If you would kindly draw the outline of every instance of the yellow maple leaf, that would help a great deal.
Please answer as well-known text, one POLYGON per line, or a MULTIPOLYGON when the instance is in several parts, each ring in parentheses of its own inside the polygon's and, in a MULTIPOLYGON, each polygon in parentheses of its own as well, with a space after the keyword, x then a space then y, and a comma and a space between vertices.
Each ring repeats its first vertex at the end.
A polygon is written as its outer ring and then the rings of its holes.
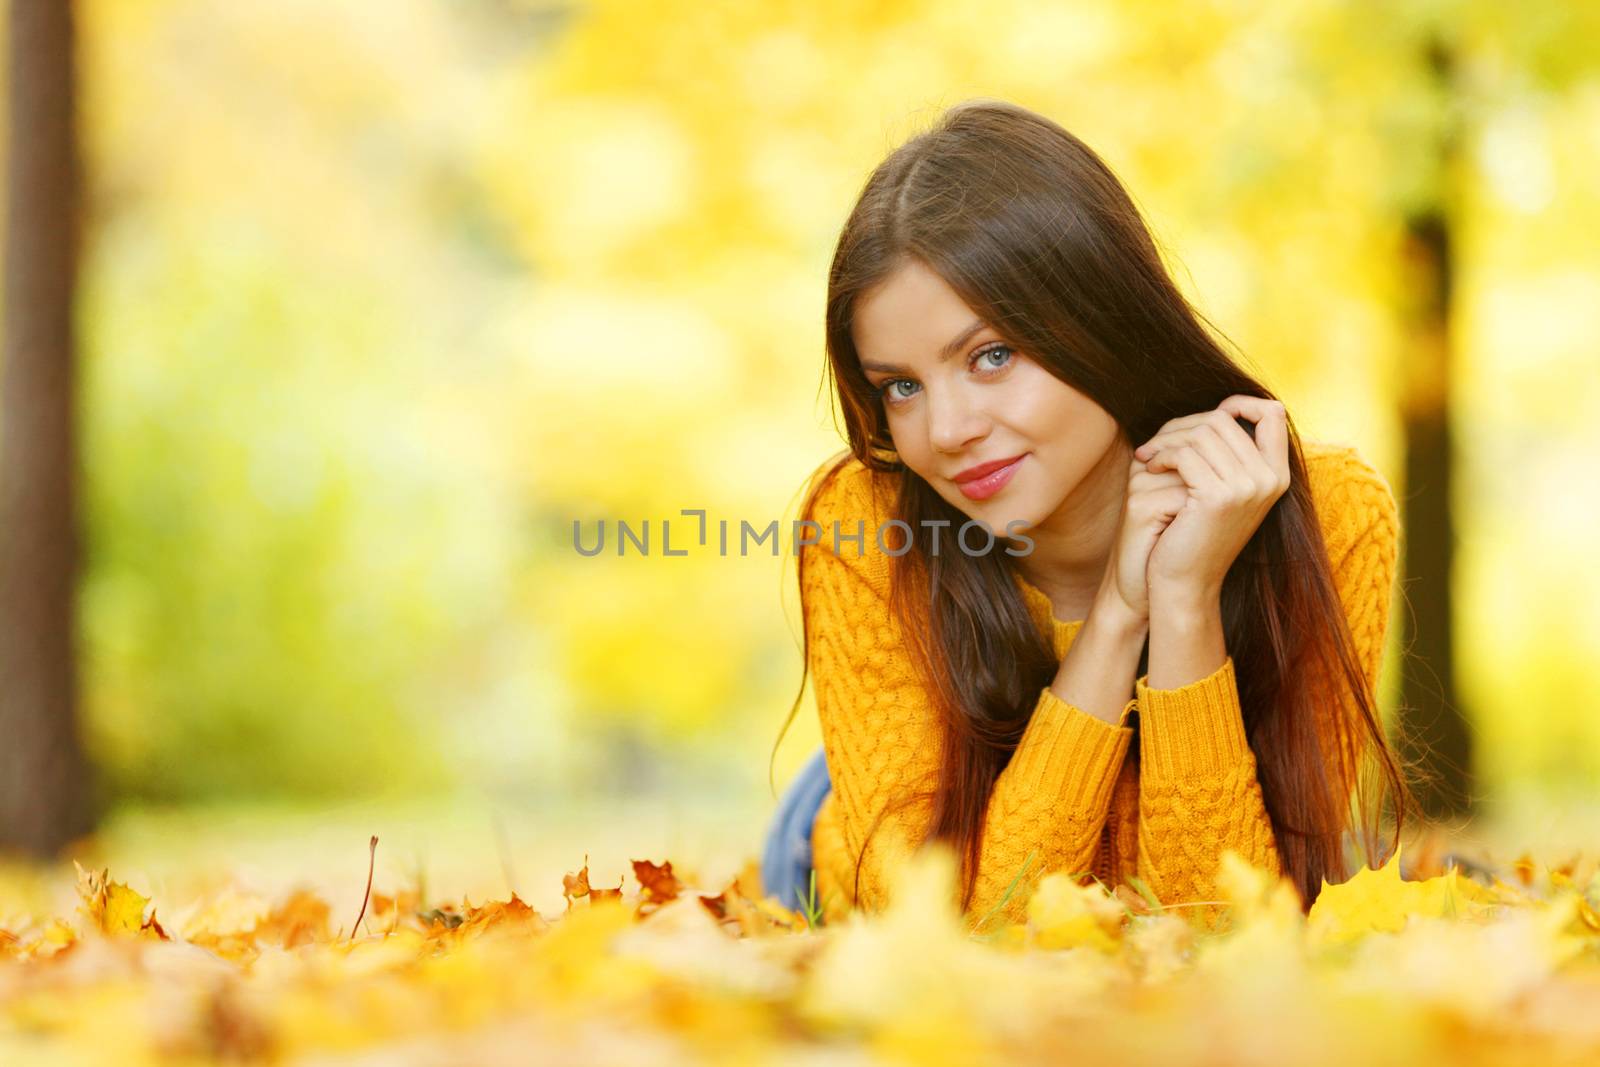
POLYGON ((1053 871, 1042 877, 1027 903, 1028 926, 1033 933, 1033 942, 1037 947, 1054 949, 1085 946, 1109 953, 1115 953, 1120 946, 1122 927, 1128 910, 1098 884, 1081 885, 1067 872, 1053 871))
POLYGON ((1313 944, 1322 947, 1344 944, 1374 932, 1397 932, 1404 929, 1412 916, 1471 919, 1479 918, 1495 904, 1494 895, 1453 868, 1443 875, 1420 881, 1403 880, 1400 873, 1400 852, 1398 848, 1388 862, 1377 870, 1365 867, 1345 883, 1330 886, 1325 880, 1308 916, 1308 937, 1313 944))
POLYGON ((109 881, 107 868, 97 872, 85 869, 74 860, 74 865, 78 873, 77 887, 81 900, 80 908, 101 932, 113 935, 141 935, 166 940, 167 936, 153 912, 147 920, 143 914, 151 901, 122 883, 109 881))

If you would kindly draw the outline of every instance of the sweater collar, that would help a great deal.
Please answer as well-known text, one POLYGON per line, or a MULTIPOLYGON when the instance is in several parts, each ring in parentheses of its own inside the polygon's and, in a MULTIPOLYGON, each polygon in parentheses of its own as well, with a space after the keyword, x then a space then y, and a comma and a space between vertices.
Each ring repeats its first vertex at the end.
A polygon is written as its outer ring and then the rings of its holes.
POLYGON ((1054 638, 1057 649, 1064 654, 1064 649, 1076 635, 1086 620, 1063 621, 1054 617, 1052 604, 1047 594, 1026 580, 1019 571, 1013 569, 1013 577, 1033 618, 1042 631, 1048 628, 1054 638))

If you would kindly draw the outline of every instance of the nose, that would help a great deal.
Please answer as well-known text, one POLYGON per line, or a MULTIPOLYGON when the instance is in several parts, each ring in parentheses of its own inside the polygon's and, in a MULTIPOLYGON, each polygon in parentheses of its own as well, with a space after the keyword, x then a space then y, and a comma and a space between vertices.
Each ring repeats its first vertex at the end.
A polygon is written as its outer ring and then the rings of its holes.
POLYGON ((986 435, 990 424, 985 414, 959 389, 930 390, 928 400, 928 428, 930 445, 935 451, 954 454, 960 452, 986 435))

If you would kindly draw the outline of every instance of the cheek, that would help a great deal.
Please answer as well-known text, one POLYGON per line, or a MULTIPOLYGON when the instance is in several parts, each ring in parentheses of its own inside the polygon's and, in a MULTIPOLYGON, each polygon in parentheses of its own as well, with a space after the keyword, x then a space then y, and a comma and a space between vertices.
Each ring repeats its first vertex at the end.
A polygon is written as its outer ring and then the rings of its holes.
POLYGON ((1000 418, 1019 435, 1040 449, 1056 450, 1075 435, 1075 429, 1083 424, 1082 412, 1059 382, 1047 374, 1041 373, 1031 376, 1017 376, 1008 386, 1000 418))
POLYGON ((937 464, 928 445, 926 433, 922 430, 914 414, 887 416, 886 424, 889 438, 900 460, 913 472, 931 481, 934 476, 933 471, 937 464))
POLYGON ((1064 383, 1036 364, 1028 361, 1010 380, 1006 404, 1012 426, 1043 449, 1068 457, 1075 452, 1101 452, 1115 431, 1115 423, 1108 413, 1086 395, 1064 383))
POLYGON ((1034 503, 1049 509, 1078 485, 1101 460, 1118 431, 1114 420, 1095 403, 1051 376, 1041 373, 1046 380, 1031 382, 1028 395, 1017 398, 1015 432, 1030 442, 1039 461, 1030 491, 1034 503))

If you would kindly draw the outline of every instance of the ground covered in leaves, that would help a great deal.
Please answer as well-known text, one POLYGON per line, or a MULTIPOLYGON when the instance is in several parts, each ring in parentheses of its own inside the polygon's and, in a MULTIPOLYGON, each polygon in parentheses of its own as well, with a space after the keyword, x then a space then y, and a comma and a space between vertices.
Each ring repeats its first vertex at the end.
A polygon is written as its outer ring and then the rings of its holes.
POLYGON ((520 899, 450 902, 423 898, 421 888, 370 884, 358 914, 340 915, 326 898, 306 888, 267 896, 228 882, 193 900, 152 900, 108 870, 76 867, 76 904, 67 915, 18 914, 0 894, 0 1063, 589 1064, 1117 1063, 1322 1064, 1600 1063, 1600 878, 1590 857, 1545 864, 1527 855, 1503 870, 1412 855, 1401 878, 1401 857, 1322 892, 1306 916, 1291 889, 1227 854, 1211 917, 1052 873, 1029 898, 1027 923, 971 933, 951 905, 955 863, 948 852, 932 848, 906 867, 890 910, 822 928, 762 897, 754 863, 725 885, 705 886, 669 861, 635 860, 619 886, 590 885, 588 862, 561 877, 563 909, 544 915, 520 899))

